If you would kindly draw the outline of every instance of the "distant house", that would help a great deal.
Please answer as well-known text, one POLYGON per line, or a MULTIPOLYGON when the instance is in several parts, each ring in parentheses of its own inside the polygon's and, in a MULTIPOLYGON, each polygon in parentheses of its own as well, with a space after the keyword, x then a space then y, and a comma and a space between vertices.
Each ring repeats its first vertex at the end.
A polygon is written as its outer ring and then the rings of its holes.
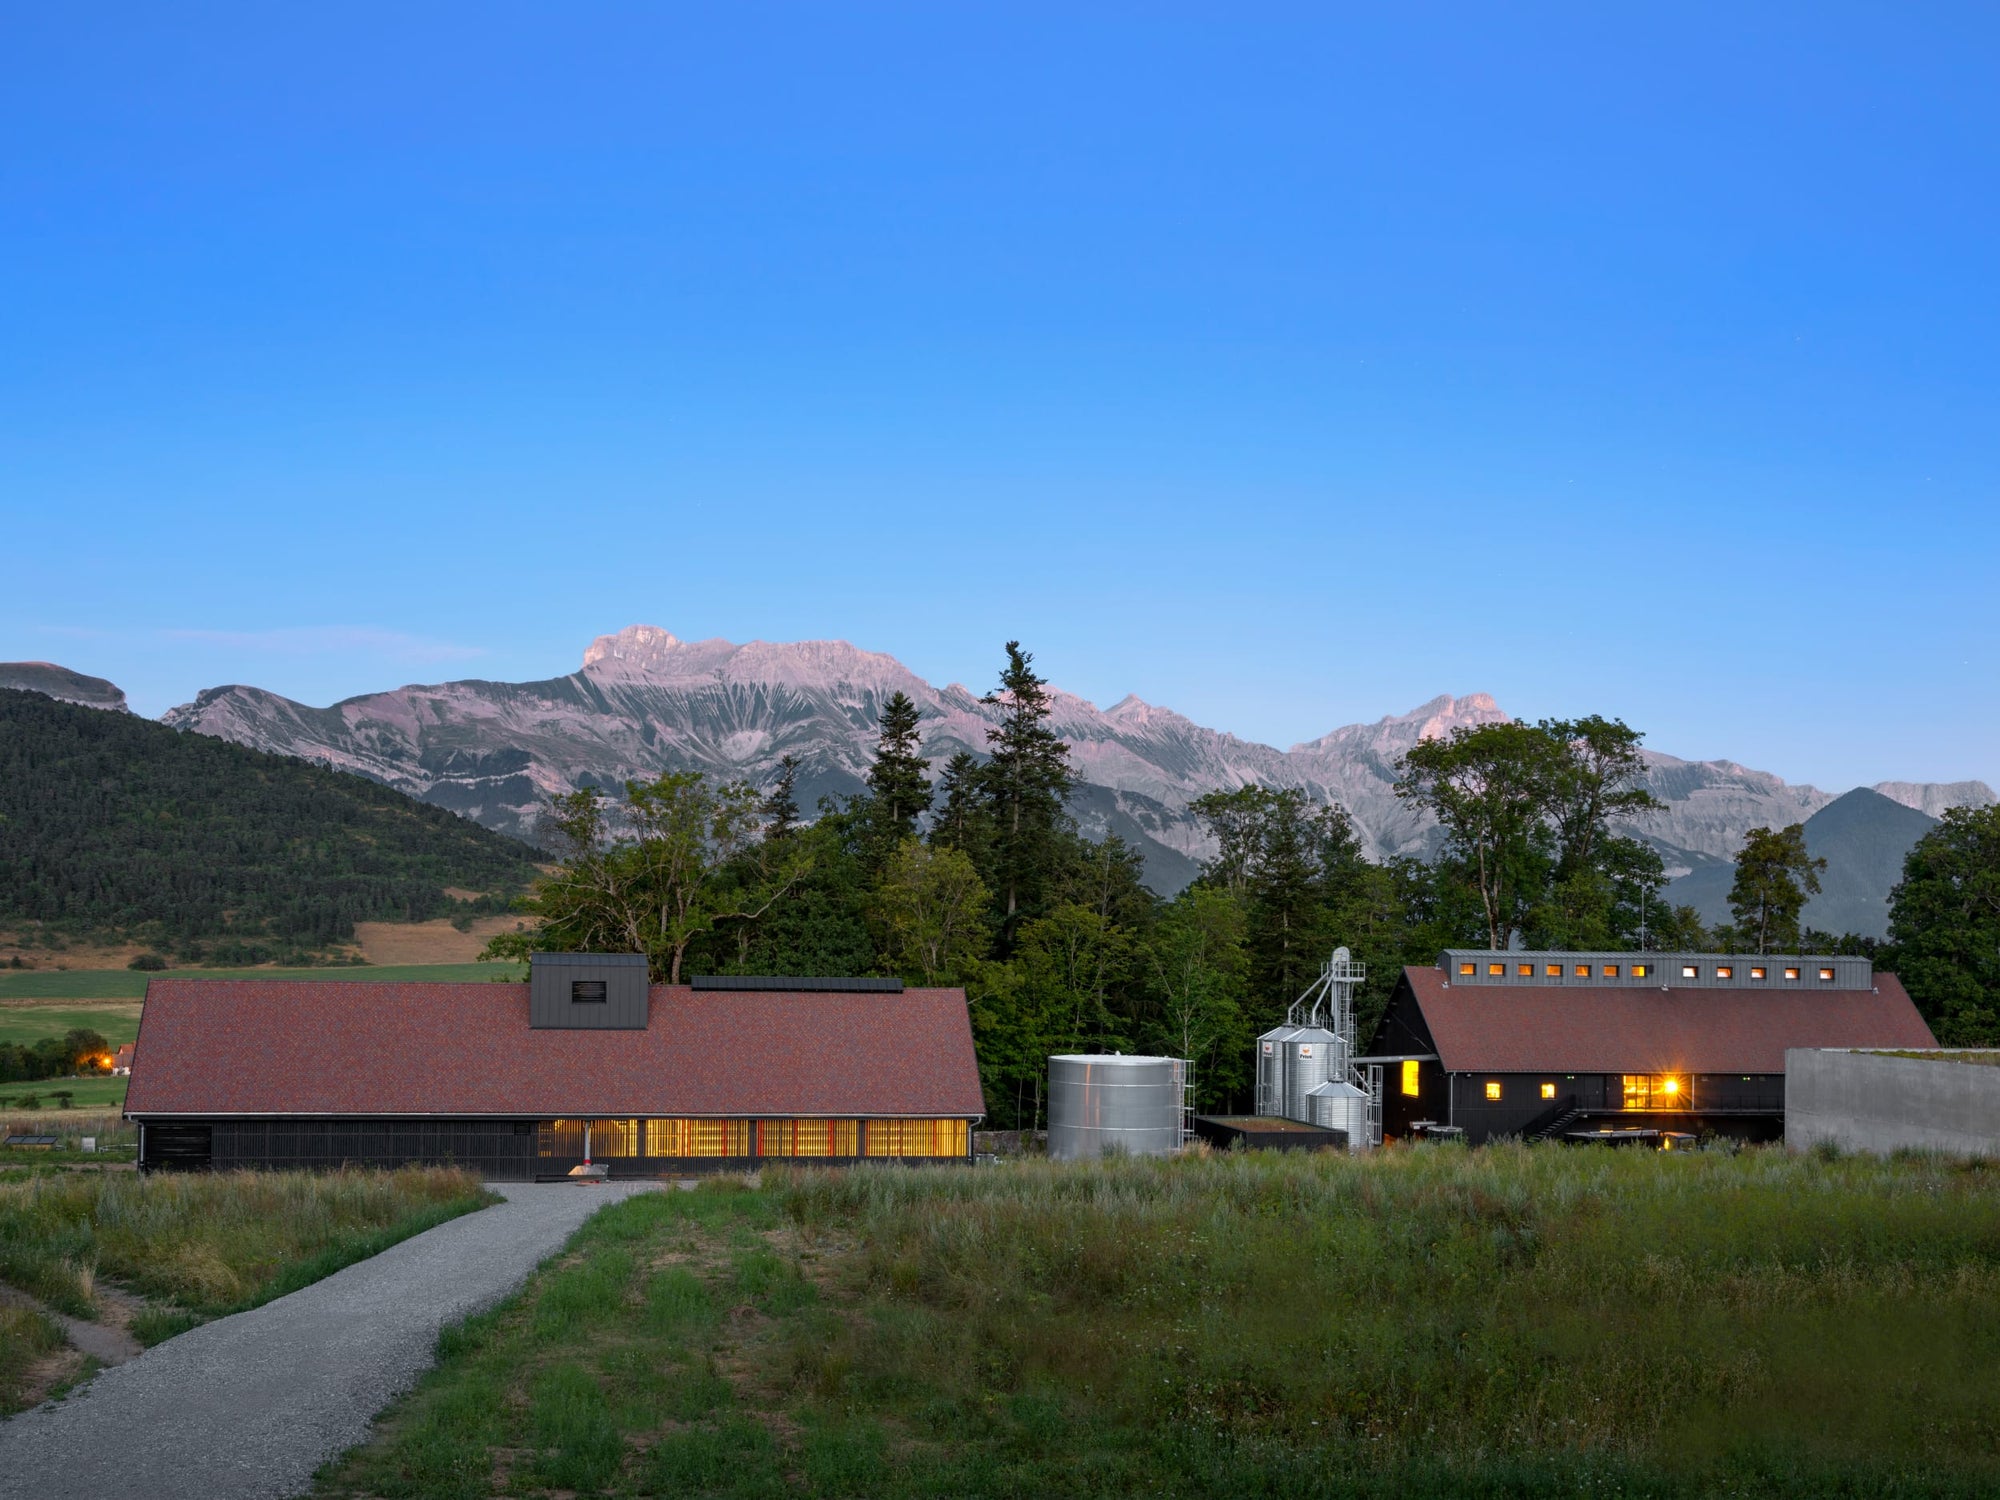
POLYGON ((903 988, 899 980, 731 977, 653 986, 638 955, 535 955, 529 984, 153 979, 141 1022, 149 1067, 131 1081, 125 1113, 139 1123, 142 1168, 296 1167, 454 1162, 506 1181, 562 1176, 588 1158, 618 1178, 749 1167, 776 1159, 970 1161, 972 1126, 985 1112, 963 990, 903 988))
POLYGON ((112 1059, 111 1073, 115 1076, 129 1076, 132 1071, 132 1065, 136 1050, 136 1043, 126 1043, 116 1049, 112 1059))
POLYGON ((1368 1051, 1384 1069, 1384 1131, 1408 1136, 1419 1123, 1453 1127, 1474 1143, 1503 1136, 1572 1138, 1631 1126, 1775 1140, 1783 1131, 1788 1048, 1930 1048, 1937 1044, 1894 974, 1875 974, 1868 959, 1846 956, 1540 952, 1447 950, 1435 966, 1405 967, 1368 1051))

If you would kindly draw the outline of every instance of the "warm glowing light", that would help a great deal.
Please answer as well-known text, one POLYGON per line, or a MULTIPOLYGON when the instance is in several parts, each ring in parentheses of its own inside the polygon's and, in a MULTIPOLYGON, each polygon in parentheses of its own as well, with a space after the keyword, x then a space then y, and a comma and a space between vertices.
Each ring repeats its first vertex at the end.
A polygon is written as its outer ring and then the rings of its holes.
POLYGON ((1669 1095, 1677 1094, 1679 1087, 1678 1080, 1670 1078, 1665 1080, 1662 1085, 1663 1092, 1669 1095))

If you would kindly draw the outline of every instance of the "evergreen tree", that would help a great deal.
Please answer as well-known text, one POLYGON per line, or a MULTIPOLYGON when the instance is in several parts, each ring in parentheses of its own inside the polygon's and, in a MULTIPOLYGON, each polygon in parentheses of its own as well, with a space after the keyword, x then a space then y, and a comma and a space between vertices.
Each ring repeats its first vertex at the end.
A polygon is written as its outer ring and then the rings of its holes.
POLYGON ((1044 680, 1032 670, 1032 656, 1011 640, 1005 647, 1008 660, 997 691, 981 701, 1004 710, 1001 724, 986 733, 991 750, 982 778, 990 811, 993 846, 992 866, 1003 944, 1010 948, 1025 918, 1038 912, 1045 903, 1050 858, 1066 819, 1065 805, 1073 784, 1066 743, 1045 723, 1052 709, 1044 680))
POLYGON ((880 717, 880 736, 875 758, 867 774, 867 815, 870 864, 880 866, 903 842, 915 835, 919 819, 930 809, 933 795, 927 762, 920 753, 919 708, 907 695, 899 689, 885 702, 880 717))
POLYGON ((778 773, 758 810, 765 820, 763 835, 766 842, 780 842, 797 832, 800 822, 800 812, 795 795, 797 759, 788 753, 781 758, 778 773))
POLYGON ((1799 919, 1808 895, 1820 892, 1819 871, 1826 869, 1826 860, 1809 856, 1801 823, 1776 832, 1765 826, 1748 831, 1744 848, 1737 857, 1729 901, 1743 941, 1755 943, 1755 952, 1763 954, 1795 947, 1800 938, 1799 919))

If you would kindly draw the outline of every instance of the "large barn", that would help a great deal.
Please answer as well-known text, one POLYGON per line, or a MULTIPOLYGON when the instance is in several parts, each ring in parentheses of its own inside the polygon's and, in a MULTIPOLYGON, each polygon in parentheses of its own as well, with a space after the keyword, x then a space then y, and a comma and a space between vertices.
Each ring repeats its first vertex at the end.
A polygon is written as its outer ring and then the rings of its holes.
POLYGON ((1473 1143, 1508 1135, 1535 1139, 1637 1127, 1772 1140, 1782 1133, 1786 1048, 1934 1047, 1932 1034, 1894 975, 1874 973, 1868 959, 1850 956, 1447 951, 1434 967, 1405 967, 1369 1051, 1384 1067, 1384 1131, 1402 1137, 1419 1125, 1451 1127, 1473 1143))
POLYGON ((782 1160, 966 1161, 984 1108, 963 990, 905 989, 895 980, 701 978, 683 986, 649 985, 643 957, 628 955, 536 955, 528 984, 158 979, 149 984, 126 1114, 139 1123, 143 1168, 303 1167, 455 1162, 502 1181, 564 1176, 588 1154, 614 1176, 680 1174, 782 1160))

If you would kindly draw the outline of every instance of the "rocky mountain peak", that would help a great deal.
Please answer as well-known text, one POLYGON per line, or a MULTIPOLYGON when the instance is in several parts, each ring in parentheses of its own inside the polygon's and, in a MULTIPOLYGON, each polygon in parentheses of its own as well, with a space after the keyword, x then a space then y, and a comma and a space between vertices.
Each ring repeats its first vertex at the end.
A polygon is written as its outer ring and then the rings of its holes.
POLYGON ((130 711, 124 692, 108 680, 83 674, 54 663, 42 661, 0 663, 0 687, 38 692, 61 701, 102 709, 124 712, 130 711))

